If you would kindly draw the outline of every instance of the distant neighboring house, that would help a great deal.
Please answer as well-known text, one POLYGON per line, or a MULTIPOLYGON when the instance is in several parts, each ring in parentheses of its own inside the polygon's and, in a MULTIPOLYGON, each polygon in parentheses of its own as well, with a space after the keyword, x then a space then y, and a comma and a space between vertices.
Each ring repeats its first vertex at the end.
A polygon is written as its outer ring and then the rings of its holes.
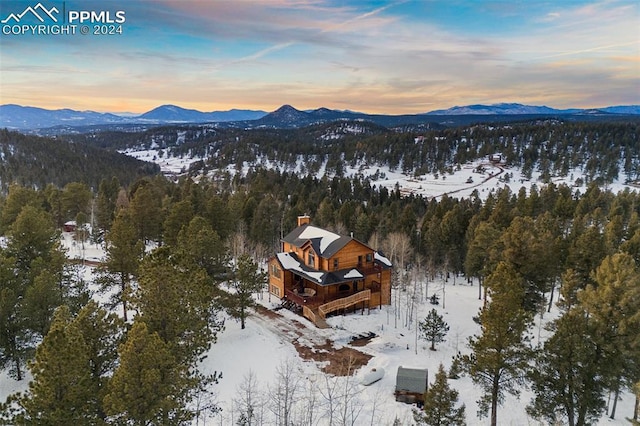
POLYGON ((397 373, 395 393, 396 401, 411 404, 416 403, 421 407, 424 403, 424 395, 427 390, 428 384, 428 370, 424 369, 405 368, 399 365, 397 373))
POLYGON ((281 252, 269 259, 269 291, 287 303, 299 308, 303 315, 319 326, 324 325, 324 319, 330 312, 343 311, 349 308, 367 308, 391 304, 391 262, 381 254, 365 244, 352 237, 341 236, 332 232, 310 225, 310 216, 299 216, 297 227, 281 240, 281 252))
POLYGON ((64 232, 75 232, 77 224, 76 225, 76 221, 68 221, 63 224, 63 228, 64 232))
POLYGON ((503 155, 500 153, 493 153, 495 154, 490 154, 488 157, 489 161, 493 163, 499 163, 503 161, 503 155))

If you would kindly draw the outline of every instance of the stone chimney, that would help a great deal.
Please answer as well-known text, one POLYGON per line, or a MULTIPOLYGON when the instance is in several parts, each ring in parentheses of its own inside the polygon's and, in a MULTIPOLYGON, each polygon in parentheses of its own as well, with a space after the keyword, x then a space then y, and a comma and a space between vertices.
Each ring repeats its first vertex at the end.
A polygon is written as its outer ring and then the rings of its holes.
POLYGON ((309 224, 311 219, 310 216, 307 215, 297 216, 297 223, 298 227, 303 225, 305 224, 309 224))

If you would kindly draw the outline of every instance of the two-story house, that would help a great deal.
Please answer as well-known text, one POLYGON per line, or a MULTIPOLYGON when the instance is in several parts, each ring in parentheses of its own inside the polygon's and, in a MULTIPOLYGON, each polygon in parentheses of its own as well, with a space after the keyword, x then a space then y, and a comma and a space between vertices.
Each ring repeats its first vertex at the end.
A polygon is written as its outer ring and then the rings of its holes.
POLYGON ((304 316, 318 324, 318 316, 323 319, 328 313, 349 308, 369 308, 390 303, 392 264, 388 259, 365 244, 351 237, 342 236, 310 224, 310 216, 299 216, 297 227, 281 240, 281 251, 269 260, 269 289, 272 294, 300 307, 304 316))

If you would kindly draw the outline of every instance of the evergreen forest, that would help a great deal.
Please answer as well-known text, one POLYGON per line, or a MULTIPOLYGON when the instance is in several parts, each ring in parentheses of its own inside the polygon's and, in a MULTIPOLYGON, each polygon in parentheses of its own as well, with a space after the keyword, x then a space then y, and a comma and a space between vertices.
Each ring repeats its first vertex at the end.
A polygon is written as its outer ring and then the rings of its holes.
MULTIPOLYGON (((219 129, 203 126, 169 126, 138 132, 109 132, 41 138, 0 130, 2 196, 0 206, 0 366, 16 380, 23 380, 28 370, 33 378, 26 392, 12 395, 1 408, 5 424, 71 424, 81 418, 95 425, 189 425, 205 410, 216 410, 214 388, 223 371, 204 376, 196 367, 224 327, 223 312, 243 321, 253 303, 250 295, 263 288, 266 278, 260 267, 278 248, 280 238, 295 227, 298 215, 310 214, 314 224, 357 239, 384 253, 394 263, 393 288, 405 286, 407 274, 420 266, 429 275, 452 276, 476 282, 483 307, 475 319, 482 332, 472 338, 458 360, 461 374, 468 374, 483 391, 479 415, 499 425, 497 412, 504 397, 527 385, 536 395, 526 406, 530 416, 548 424, 588 425, 604 415, 607 397, 631 390, 640 393, 640 198, 638 190, 610 191, 606 185, 619 178, 631 184, 640 178, 639 122, 570 122, 545 120, 439 129, 390 129, 362 122, 321 124, 301 129, 219 129), (367 176, 344 174, 344 164, 382 166, 418 174, 447 172, 464 163, 500 151, 507 166, 540 171, 542 178, 529 190, 511 191, 508 186, 486 196, 425 198, 373 185, 367 176), (76 220, 76 240, 103 243, 107 256, 96 268, 95 282, 110 298, 105 307, 93 302, 94 291, 78 271, 78 265, 66 259, 59 237, 64 222, 76 220), (158 148, 159 155, 200 159, 179 176, 163 177, 157 166, 125 156, 118 151, 158 148), (549 311, 556 303, 562 314, 548 324, 551 337, 539 347, 530 346, 527 335, 534 317, 549 311), (565 176, 578 168, 586 177, 579 187, 553 184, 552 176, 565 176), (226 166, 247 164, 246 173, 229 173, 226 166), (278 167, 261 167, 266 161, 278 163, 278 167), (305 173, 294 170, 302 163, 305 173)), ((449 417, 451 424, 464 424, 459 407, 445 401, 452 412, 416 414, 416 423, 435 424, 449 417)), ((428 401, 454 397, 442 372, 437 373, 442 395, 428 394, 428 401)), ((617 413, 638 422, 638 403, 634 413, 617 413)), ((606 413, 616 417, 615 406, 606 413)))

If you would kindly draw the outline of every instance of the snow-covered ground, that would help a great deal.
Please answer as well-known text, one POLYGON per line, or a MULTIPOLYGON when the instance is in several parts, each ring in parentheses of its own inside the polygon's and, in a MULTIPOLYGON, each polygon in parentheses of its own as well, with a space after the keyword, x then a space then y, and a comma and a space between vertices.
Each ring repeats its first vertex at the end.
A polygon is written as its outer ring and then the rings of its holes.
MULTIPOLYGON (((399 366, 428 369, 430 383, 441 362, 449 369, 453 355, 468 352, 466 344, 468 337, 479 331, 472 318, 480 308, 477 285, 468 285, 463 278, 445 283, 441 278, 428 283, 423 280, 417 284, 420 301, 411 319, 406 317, 410 291, 397 291, 393 297, 400 297, 402 307, 397 313, 391 305, 365 312, 332 317, 327 320, 331 328, 320 331, 304 319, 286 310, 278 311, 286 318, 303 324, 308 333, 319 334, 334 342, 335 346, 346 346, 353 336, 371 332, 377 335, 368 344, 357 349, 372 356, 368 364, 354 373, 358 381, 373 368, 383 368, 387 374, 379 381, 369 386, 356 385, 353 389, 360 410, 354 425, 388 425, 398 418, 402 424, 412 424, 411 406, 396 402, 393 395, 396 371, 399 366), (416 338, 416 319, 422 319, 434 307, 451 327, 446 342, 439 344, 436 351, 429 350, 428 343, 416 338), (438 306, 428 303, 427 296, 439 293, 441 302, 438 306)), ((204 372, 222 371, 223 377, 215 387, 222 412, 199 418, 197 424, 218 425, 235 424, 236 416, 234 406, 238 390, 249 371, 254 373, 264 394, 276 383, 278 366, 294 364, 301 381, 300 402, 309 387, 319 387, 326 377, 321 370, 322 364, 301 359, 291 340, 274 331, 260 316, 249 317, 244 331, 234 320, 226 320, 226 329, 219 336, 202 365, 204 372)), ((535 171, 530 181, 524 180, 519 170, 479 161, 462 166, 446 176, 414 176, 383 168, 347 167, 347 174, 379 175, 373 183, 393 189, 398 185, 403 192, 438 198, 446 193, 456 197, 467 197, 476 189, 482 199, 497 188, 508 184, 515 193, 522 186, 528 189, 534 183, 540 186, 535 171), (478 165, 484 165, 484 172, 478 173, 478 165), (508 182, 503 178, 509 173, 508 182)), ((508 395, 498 414, 498 423, 502 425, 524 425, 539 424, 527 416, 524 408, 531 400, 531 393, 524 388, 520 400, 508 395)), ((460 392, 460 402, 466 405, 467 424, 472 425, 489 424, 487 419, 478 419, 476 415, 480 390, 473 385, 469 376, 450 381, 450 385, 460 392)), ((144 160, 157 162, 164 171, 180 175, 194 159, 161 157, 153 150, 128 154, 144 160)), ((73 242, 71 234, 65 233, 62 239, 70 257, 96 261, 102 259, 104 254, 100 246, 88 243, 83 246, 73 242)), ((611 420, 603 415, 598 425, 627 425, 625 418, 632 414, 634 397, 626 391, 617 405, 617 419, 611 420)), ((27 379, 17 383, 3 372, 0 376, 0 402, 10 394, 27 388, 27 379)), ((263 293, 258 302, 272 309, 280 301, 263 293)), ((574 170, 568 178, 553 180, 571 185, 582 173, 574 170)), ((538 322, 531 332, 535 339, 546 334, 538 322)), ((92 267, 86 264, 81 272, 88 281, 92 279, 92 267)), ((610 187, 615 191, 625 188, 623 184, 615 184, 610 187)), ((544 322, 552 318, 557 312, 545 315, 544 322)))
MULTIPOLYGON (((369 314, 360 312, 327 318, 331 329, 318 331, 307 321, 286 310, 279 311, 282 315, 307 325, 315 333, 322 332, 338 346, 347 345, 351 337, 370 332, 377 334, 366 346, 356 348, 373 356, 367 365, 354 373, 358 382, 373 368, 383 368, 386 373, 380 381, 368 386, 358 385, 356 398, 362 408, 355 425, 391 425, 397 417, 403 425, 412 424, 411 406, 394 401, 395 375, 399 366, 428 369, 430 384, 441 362, 448 369, 455 353, 469 353, 466 344, 468 337, 479 331, 479 327, 471 320, 481 307, 477 284, 469 285, 459 277, 455 286, 451 278, 447 284, 441 279, 428 283, 422 282, 422 301, 417 308, 417 318, 422 319, 434 307, 450 327, 446 342, 436 345, 437 351, 430 351, 428 342, 416 338, 416 317, 407 322, 406 293, 399 292, 403 307, 398 314, 403 318, 397 319, 392 306, 371 310, 369 314), (436 292, 446 302, 435 306, 424 300, 425 291, 429 296, 436 292)), ((318 363, 301 361, 292 343, 273 333, 261 322, 250 316, 245 331, 235 321, 227 321, 226 328, 204 362, 206 371, 223 371, 223 378, 217 386, 219 402, 223 409, 212 424, 232 424, 233 402, 239 387, 250 370, 255 374, 263 390, 274 385, 277 380, 275 370, 282 362, 295 363, 304 384, 319 382, 323 374, 318 363)), ((509 395, 498 413, 498 425, 529 425, 540 424, 526 415, 525 408, 533 394, 524 388, 519 399, 509 395)), ((449 381, 450 385, 459 391, 459 402, 466 404, 467 425, 487 425, 488 418, 478 419, 476 414, 478 407, 476 403, 480 396, 480 389, 473 385, 469 376, 449 381)), ((632 415, 634 400, 633 394, 626 392, 618 403, 616 421, 603 416, 598 425, 627 425, 625 418, 632 415)), ((535 345, 540 335, 544 340, 545 330, 539 327, 540 318, 531 331, 535 345)), ((545 315, 543 322, 553 318, 557 312, 545 315)), ((262 303, 269 305, 265 294, 262 303)), ((273 298, 270 306, 277 304, 273 298)))
MULTIPOLYGON (((545 185, 539 180, 541 173, 535 170, 531 174, 530 180, 524 177, 520 168, 512 168, 483 159, 479 159, 453 168, 450 173, 440 174, 416 175, 407 173, 384 166, 371 165, 364 163, 353 166, 344 163, 344 176, 359 176, 372 178, 371 184, 377 187, 385 187, 392 190, 398 187, 403 194, 437 198, 446 194, 455 198, 470 197, 473 191, 477 191, 480 198, 485 199, 491 193, 507 185, 516 194, 523 186, 528 192, 534 184, 539 188, 545 185)), ((157 150, 145 150, 141 151, 129 151, 125 153, 137 159, 157 163, 164 173, 174 176, 185 172, 191 163, 201 160, 201 158, 177 157, 167 157, 165 149, 160 156, 157 150)), ((550 179, 557 185, 564 184, 572 187, 578 178, 585 180, 584 173, 579 168, 568 171, 567 176, 555 176, 550 179)), ((636 190, 637 188, 624 184, 622 173, 619 178, 607 188, 615 192, 620 191, 627 187, 636 190)), ((256 163, 265 168, 283 170, 282 166, 261 157, 256 163)), ((233 175, 237 173, 245 174, 252 165, 246 162, 241 170, 237 170, 234 164, 225 169, 233 175)), ((295 166, 285 170, 304 174, 304 165, 301 157, 295 166)), ((324 164, 319 168, 318 177, 322 177, 326 170, 324 164)), ((587 187, 583 186, 574 188, 584 193, 587 187)))
MULTIPOLYGON (((307 335, 329 339, 337 348, 349 345, 352 337, 373 332, 376 336, 364 346, 354 348, 372 356, 367 365, 357 370, 351 382, 355 384, 351 391, 360 410, 354 425, 390 425, 397 417, 403 425, 412 423, 411 406, 394 400, 395 375, 399 366, 428 369, 431 383, 440 362, 448 369, 455 353, 468 353, 467 338, 480 330, 472 319, 481 307, 476 283, 470 285, 461 277, 445 282, 441 277, 433 281, 411 279, 405 290, 394 290, 394 298, 399 296, 398 312, 391 306, 327 318, 330 329, 317 329, 307 320, 285 309, 278 310, 278 314, 297 325, 301 335, 297 340, 304 344, 307 335), (416 318, 422 320, 431 309, 436 309, 451 328, 444 343, 437 344, 437 351, 431 351, 427 342, 417 338, 416 318), (386 373, 381 380, 369 386, 364 386, 358 383, 373 368, 383 368, 386 373), (408 311, 415 290, 416 301, 414 314, 409 317, 408 311), (437 305, 430 304, 428 297, 438 293, 441 302, 437 305)), ((226 319, 226 327, 210 350, 201 367, 205 373, 222 372, 223 377, 215 387, 220 413, 203 415, 197 423, 204 425, 231 425, 237 420, 236 403, 238 389, 250 371, 254 374, 263 395, 277 383, 277 369, 285 364, 294 365, 300 382, 298 408, 302 407, 309 388, 317 388, 326 384, 326 376, 321 370, 323 363, 301 360, 291 338, 278 332, 277 326, 270 325, 270 320, 256 313, 248 318, 245 329, 241 330, 239 322, 226 319)), ((524 388, 520 400, 508 395, 498 414, 499 425, 522 425, 539 424, 527 416, 524 408, 531 398, 531 393, 524 388)), ((467 423, 472 426, 488 424, 487 419, 478 419, 476 415, 480 390, 473 385, 469 376, 450 381, 450 385, 460 392, 459 400, 466 405, 467 423)), ((104 258, 104 253, 99 245, 88 243, 83 246, 73 241, 72 234, 63 232, 62 241, 70 257, 95 261, 104 258)), ((603 416, 598 425, 627 425, 625 418, 633 413, 634 396, 625 391, 617 409, 617 420, 611 420, 603 416)), ((27 379, 17 383, 4 372, 0 375, 0 401, 10 394, 27 389, 27 379)), ((279 303, 278 299, 265 293, 255 296, 259 304, 274 309, 279 303)), ((531 332, 535 344, 546 336, 538 318, 531 332)), ((80 271, 86 280, 91 281, 93 267, 85 264, 80 271)), ((558 312, 553 311, 542 319, 548 321, 556 316, 558 312)), ((318 408, 317 419, 321 416, 323 408, 318 408)), ((103 301, 105 296, 96 294, 97 299, 103 301)), ((336 380, 344 384, 346 379, 340 378, 336 380)), ((319 405, 323 398, 318 393, 319 405)))

